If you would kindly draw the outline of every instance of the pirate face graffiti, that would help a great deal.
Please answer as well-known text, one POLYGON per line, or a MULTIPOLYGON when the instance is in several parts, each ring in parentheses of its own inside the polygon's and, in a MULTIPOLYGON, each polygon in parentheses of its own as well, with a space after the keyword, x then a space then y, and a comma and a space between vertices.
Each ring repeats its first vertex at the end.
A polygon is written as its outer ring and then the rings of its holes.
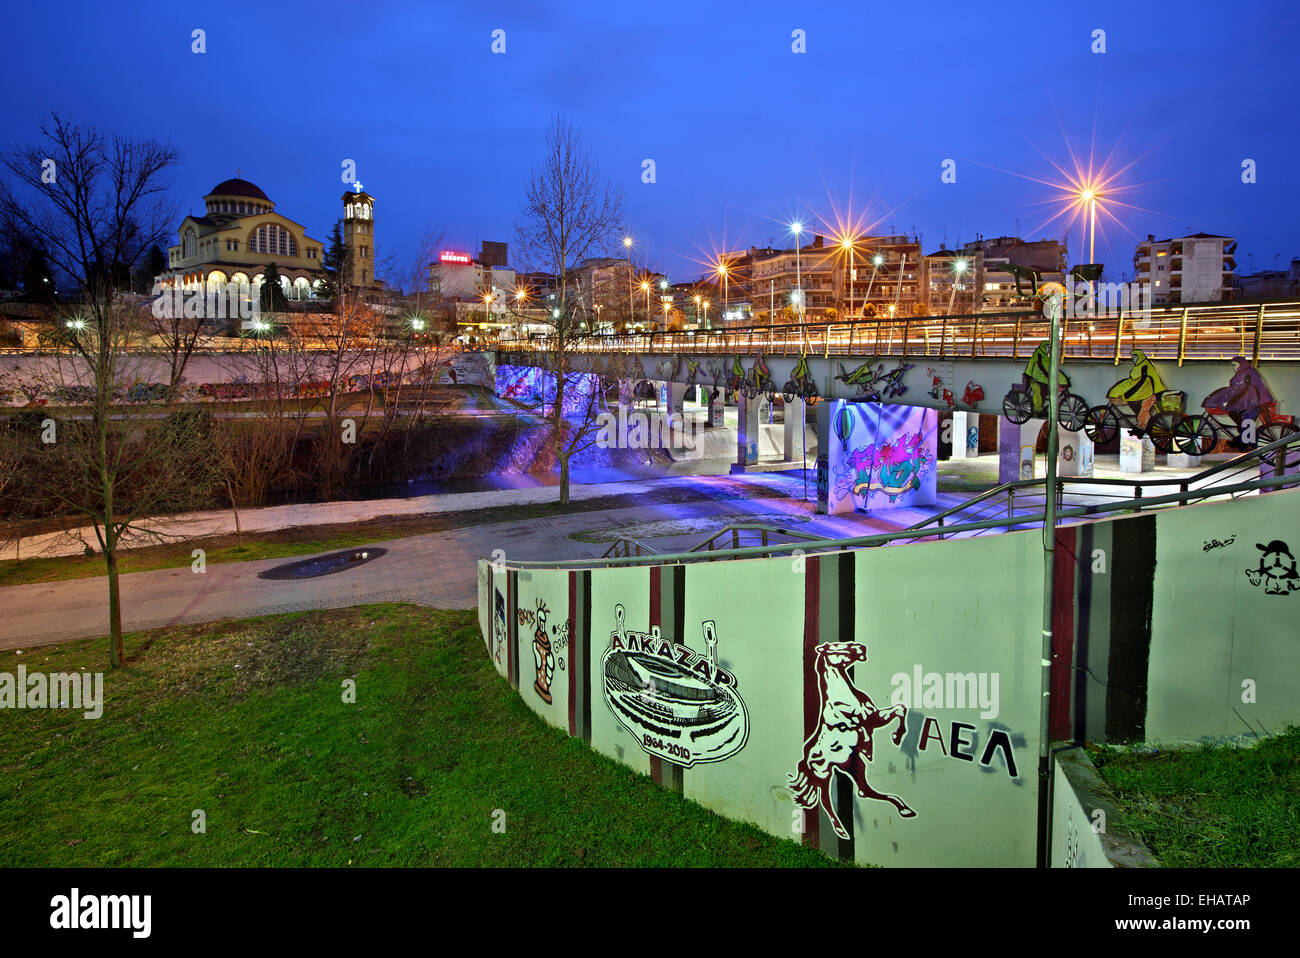
POLYGON ((716 624, 711 620, 701 623, 707 649, 706 656, 664 638, 656 625, 647 633, 625 630, 623 605, 615 606, 616 629, 610 635, 610 645, 601 660, 605 700, 612 714, 637 740, 649 755, 687 767, 700 763, 723 761, 742 750, 748 738, 748 715, 734 675, 718 664, 716 624))
POLYGON ((1256 547, 1262 552, 1258 568, 1245 570, 1252 585, 1257 586, 1263 585, 1266 594, 1285 595, 1300 589, 1300 577, 1296 570, 1296 560, 1286 543, 1280 540, 1274 540, 1266 545, 1257 543, 1256 547))
POLYGON ((896 807, 903 818, 913 818, 917 814, 899 797, 876 791, 867 783, 867 769, 873 755, 872 732, 897 721, 891 742, 897 747, 905 734, 906 707, 900 704, 879 710, 867 695, 857 688, 848 672, 853 665, 867 660, 867 647, 857 643, 824 643, 816 647, 815 667, 818 684, 818 724, 805 743, 803 754, 788 785, 796 804, 806 809, 823 808, 837 834, 845 840, 850 837, 834 805, 832 787, 836 772, 848 778, 861 798, 870 798, 888 802, 896 807))

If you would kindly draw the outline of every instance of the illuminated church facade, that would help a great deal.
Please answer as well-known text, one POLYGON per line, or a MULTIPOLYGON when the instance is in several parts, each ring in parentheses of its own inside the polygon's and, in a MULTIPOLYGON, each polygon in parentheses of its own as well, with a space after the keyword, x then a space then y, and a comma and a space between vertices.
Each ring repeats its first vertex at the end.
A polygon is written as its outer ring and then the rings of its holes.
MULTIPOLYGON (((274 203, 257 185, 238 177, 219 183, 204 199, 206 211, 202 216, 187 215, 178 228, 178 243, 169 249, 168 270, 155 281, 163 287, 188 291, 224 291, 227 284, 248 285, 255 292, 260 290, 266 268, 273 262, 288 300, 316 299, 325 273, 322 262, 327 242, 308 236, 303 225, 276 211, 274 203)), ((373 198, 358 186, 357 191, 343 194, 346 269, 352 285, 375 286, 373 270, 373 198)))

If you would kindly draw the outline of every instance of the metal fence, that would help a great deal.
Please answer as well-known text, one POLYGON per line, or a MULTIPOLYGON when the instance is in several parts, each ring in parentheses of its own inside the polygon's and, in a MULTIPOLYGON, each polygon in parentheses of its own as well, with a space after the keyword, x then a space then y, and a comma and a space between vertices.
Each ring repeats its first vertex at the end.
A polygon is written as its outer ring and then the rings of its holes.
MULTIPOLYGON (((1027 358, 1049 334, 1049 321, 1040 313, 1024 311, 941 317, 891 318, 584 336, 571 348, 589 352, 754 354, 843 356, 884 355, 965 358, 1027 358)), ((1150 359, 1174 360, 1180 365, 1187 360, 1226 360, 1239 355, 1257 363, 1261 360, 1300 360, 1300 302, 1281 302, 1264 304, 1228 303, 1154 307, 1148 311, 1103 317, 1066 316, 1062 322, 1063 358, 1125 361, 1132 349, 1142 349, 1150 359)), ((499 353, 549 352, 554 348, 546 337, 498 344, 499 353)))

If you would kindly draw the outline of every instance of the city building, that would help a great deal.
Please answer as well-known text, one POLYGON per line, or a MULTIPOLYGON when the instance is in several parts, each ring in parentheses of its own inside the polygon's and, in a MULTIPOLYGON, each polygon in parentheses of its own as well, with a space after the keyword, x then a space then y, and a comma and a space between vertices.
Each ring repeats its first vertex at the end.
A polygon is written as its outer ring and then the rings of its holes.
POLYGON ((916 312, 918 302, 924 303, 928 296, 928 264, 922 255, 919 239, 902 234, 860 237, 854 242, 851 256, 843 247, 836 248, 836 308, 845 316, 887 317, 891 315, 910 316, 916 312))
POLYGON ((1300 259, 1293 258, 1288 269, 1266 270, 1234 277, 1234 298, 1252 300, 1281 299, 1293 299, 1300 298, 1300 259))
POLYGON ((1139 284, 1150 284, 1153 304, 1216 302, 1232 298, 1236 243, 1233 238, 1205 233, 1198 233, 1193 235, 1156 241, 1153 234, 1137 245, 1134 257, 1136 280, 1139 284))
MULTIPOLYGON (((322 263, 326 243, 307 234, 304 226, 276 211, 275 204, 259 187, 246 180, 237 178, 218 183, 205 198, 205 215, 186 215, 178 229, 178 243, 169 249, 168 269, 155 280, 167 288, 194 291, 205 290, 224 291, 227 283, 248 284, 257 294, 266 268, 274 262, 287 298, 294 300, 314 299, 324 274, 322 263)), ((370 263, 368 257, 373 241, 370 234, 372 201, 365 195, 367 213, 365 238, 351 248, 358 262, 370 263)), ((346 215, 348 198, 354 194, 344 194, 346 215)))

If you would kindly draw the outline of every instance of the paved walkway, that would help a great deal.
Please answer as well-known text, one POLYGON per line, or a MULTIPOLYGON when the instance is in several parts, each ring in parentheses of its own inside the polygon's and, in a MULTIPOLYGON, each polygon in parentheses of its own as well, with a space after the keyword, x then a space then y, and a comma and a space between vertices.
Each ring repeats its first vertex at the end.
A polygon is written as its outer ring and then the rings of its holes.
MULTIPOLYGON (((625 496, 628 506, 469 527, 382 541, 386 555, 347 571, 313 579, 291 581, 258 579, 261 571, 306 557, 209 564, 205 573, 196 575, 189 566, 128 574, 121 577, 123 622, 126 631, 316 608, 335 608, 370 602, 407 601, 440 608, 473 608, 477 601, 476 561, 499 549, 511 560, 600 557, 619 534, 648 540, 659 552, 684 551, 731 522, 750 519, 830 538, 862 536, 904 528, 972 497, 971 491, 941 493, 936 507, 900 509, 866 515, 818 516, 800 474, 767 473, 736 477, 691 477, 573 487, 575 501, 613 495, 625 496), (703 501, 637 504, 637 496, 679 485, 695 489, 716 482, 722 494, 703 501), (759 498, 727 498, 737 481, 766 490, 759 498)), ((26 648, 107 633, 107 580, 94 577, 0 588, 0 648, 26 648)), ((425 497, 418 499, 274 507, 241 514, 243 529, 251 531, 317 523, 354 522, 382 516, 427 514, 527 502, 554 502, 555 487, 425 497)), ((226 530, 227 512, 195 516, 186 533, 210 523, 210 533, 226 530)))

